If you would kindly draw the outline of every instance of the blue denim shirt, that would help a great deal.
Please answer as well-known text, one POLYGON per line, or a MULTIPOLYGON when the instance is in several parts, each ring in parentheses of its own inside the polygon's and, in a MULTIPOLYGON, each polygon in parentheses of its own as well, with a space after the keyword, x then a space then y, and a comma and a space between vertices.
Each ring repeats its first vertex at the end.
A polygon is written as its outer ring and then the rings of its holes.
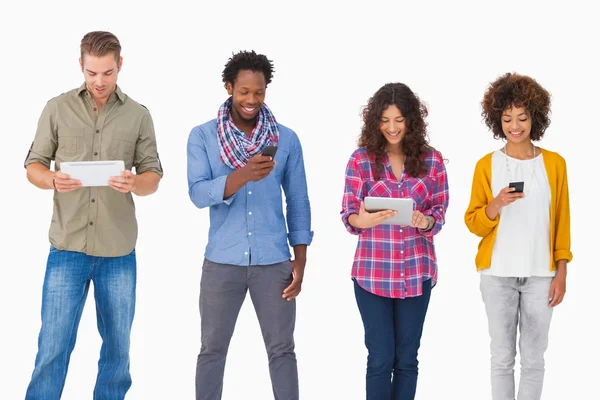
POLYGON ((204 256, 212 262, 245 266, 252 265, 267 265, 281 262, 291 258, 288 242, 292 246, 304 244, 310 245, 313 235, 311 228, 311 214, 301 144, 295 132, 278 123, 279 133, 278 150, 275 157, 276 165, 273 171, 265 178, 257 182, 249 182, 228 199, 223 199, 227 175, 234 171, 221 161, 217 139, 217 119, 193 128, 189 136, 187 148, 189 197, 198 208, 210 207, 210 220, 209 237, 204 256), (284 218, 282 203, 282 188, 285 193, 286 203, 286 218, 284 218))

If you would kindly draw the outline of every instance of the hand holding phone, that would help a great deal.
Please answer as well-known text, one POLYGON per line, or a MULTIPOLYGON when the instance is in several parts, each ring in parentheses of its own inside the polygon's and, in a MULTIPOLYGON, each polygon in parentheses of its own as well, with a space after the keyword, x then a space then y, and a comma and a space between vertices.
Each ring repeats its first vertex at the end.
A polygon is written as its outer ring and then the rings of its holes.
POLYGON ((266 146, 260 154, 257 154, 248 160, 247 164, 239 170, 244 177, 244 181, 248 182, 249 181, 256 182, 263 179, 271 173, 275 165, 274 156, 277 150, 277 146, 266 146))
MULTIPOLYGON (((515 186, 519 186, 521 185, 513 185, 517 182, 513 182, 506 187, 502 189, 498 195, 494 198, 490 204, 493 205, 496 210, 496 213, 488 214, 491 219, 495 218, 495 216, 499 210, 503 207, 508 205, 519 199, 524 198, 524 193, 515 191, 515 186)), ((516 189, 520 189, 518 187, 516 189)))

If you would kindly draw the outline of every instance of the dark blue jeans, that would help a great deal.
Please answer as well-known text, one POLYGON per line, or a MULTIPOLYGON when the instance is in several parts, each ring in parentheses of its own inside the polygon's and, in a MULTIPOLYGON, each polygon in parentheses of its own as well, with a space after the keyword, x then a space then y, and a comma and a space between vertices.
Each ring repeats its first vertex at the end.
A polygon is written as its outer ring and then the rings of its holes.
POLYGON ((123 400, 131 384, 129 364, 130 333, 134 316, 136 277, 136 260, 135 251, 123 257, 95 257, 76 252, 58 250, 52 246, 48 259, 42 297, 42 324, 38 341, 38 351, 32 376, 26 395, 26 400, 60 400, 64 385, 71 353, 75 345, 78 327, 86 299, 90 283, 94 282, 94 288, 98 329, 102 339, 97 379, 93 399, 98 400, 123 400))
POLYGON ((423 294, 417 297, 401 299, 387 298, 370 293, 361 287, 354 281, 355 294, 365 331, 365 344, 368 350, 368 355, 366 381, 366 400, 414 400, 416 391, 418 371, 418 363, 417 356, 425 318, 431 293, 431 279, 423 282, 423 294))

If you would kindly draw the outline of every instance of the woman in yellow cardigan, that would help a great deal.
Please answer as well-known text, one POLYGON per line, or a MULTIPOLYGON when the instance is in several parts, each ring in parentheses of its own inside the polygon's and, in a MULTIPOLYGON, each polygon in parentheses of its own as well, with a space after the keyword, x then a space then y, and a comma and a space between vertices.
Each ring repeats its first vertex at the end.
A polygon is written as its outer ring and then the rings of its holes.
POLYGON ((518 400, 540 400, 542 391, 544 372, 544 356, 548 343, 548 334, 553 308, 562 302, 566 288, 567 263, 571 261, 569 201, 566 165, 565 160, 557 153, 535 146, 534 142, 541 140, 550 122, 550 94, 531 77, 508 72, 489 85, 482 102, 484 120, 496 139, 502 139, 505 143, 502 148, 486 155, 475 166, 470 203, 465 215, 465 222, 470 231, 481 238, 475 261, 481 280, 480 286, 488 320, 491 343, 491 383, 493 400, 515 400, 514 369, 518 328, 520 331, 519 346, 521 361, 521 369, 518 400))

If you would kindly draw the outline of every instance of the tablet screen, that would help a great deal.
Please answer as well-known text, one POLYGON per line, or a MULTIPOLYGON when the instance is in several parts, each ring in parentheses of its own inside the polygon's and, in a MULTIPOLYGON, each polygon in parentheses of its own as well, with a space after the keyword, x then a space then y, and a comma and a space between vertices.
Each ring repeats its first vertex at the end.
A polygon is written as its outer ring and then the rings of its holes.
POLYGON ((373 197, 366 196, 364 200, 365 209, 369 212, 375 212, 383 210, 393 210, 397 211, 397 215, 386 220, 381 224, 408 226, 412 223, 412 215, 414 208, 414 200, 411 198, 395 198, 373 197))
POLYGON ((93 161, 71 162, 62 162, 60 165, 60 170, 64 173, 69 175, 73 178, 81 181, 83 187, 102 186, 108 186, 108 180, 114 176, 119 176, 124 169, 124 163, 121 159, 116 161, 93 161))

